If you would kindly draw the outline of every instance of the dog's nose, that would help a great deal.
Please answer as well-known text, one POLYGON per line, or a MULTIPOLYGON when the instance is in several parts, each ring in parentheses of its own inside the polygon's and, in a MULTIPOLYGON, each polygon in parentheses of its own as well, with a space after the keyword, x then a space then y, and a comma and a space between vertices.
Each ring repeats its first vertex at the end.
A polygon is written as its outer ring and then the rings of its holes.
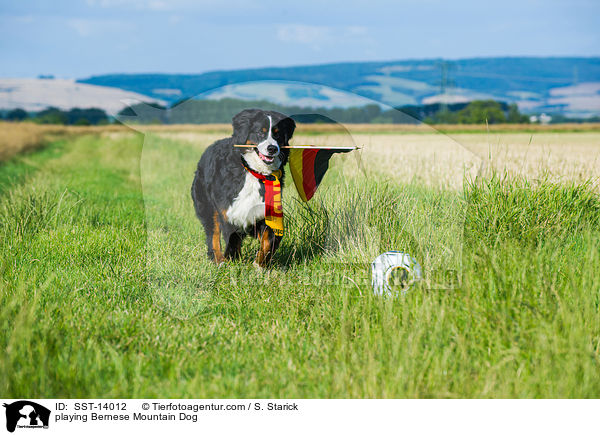
POLYGON ((274 155, 275 154, 279 151, 279 147, 276 145, 268 145, 267 147, 267 151, 270 155, 274 155))

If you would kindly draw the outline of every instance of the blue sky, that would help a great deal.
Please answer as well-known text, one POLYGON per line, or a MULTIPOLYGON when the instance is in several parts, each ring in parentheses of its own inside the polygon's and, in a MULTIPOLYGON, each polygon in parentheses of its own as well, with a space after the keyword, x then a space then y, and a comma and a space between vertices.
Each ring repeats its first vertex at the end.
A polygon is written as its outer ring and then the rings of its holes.
POLYGON ((0 0, 0 77, 34 77, 40 74, 79 78, 112 72, 164 72, 197 73, 213 70, 326 63, 344 61, 393 60, 423 58, 458 58, 484 56, 554 55, 585 56, 600 56, 600 0, 551 1, 502 0, 493 2, 452 0, 362 1, 322 1, 176 0, 0 0))

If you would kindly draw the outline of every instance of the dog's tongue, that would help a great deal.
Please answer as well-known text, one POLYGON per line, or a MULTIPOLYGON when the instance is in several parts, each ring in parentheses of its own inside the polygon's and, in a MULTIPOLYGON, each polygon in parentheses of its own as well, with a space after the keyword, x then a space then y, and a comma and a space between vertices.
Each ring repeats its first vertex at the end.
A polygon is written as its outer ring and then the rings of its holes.
POLYGON ((264 155, 259 151, 258 153, 260 158, 264 161, 269 163, 273 161, 275 159, 272 157, 268 157, 264 155))

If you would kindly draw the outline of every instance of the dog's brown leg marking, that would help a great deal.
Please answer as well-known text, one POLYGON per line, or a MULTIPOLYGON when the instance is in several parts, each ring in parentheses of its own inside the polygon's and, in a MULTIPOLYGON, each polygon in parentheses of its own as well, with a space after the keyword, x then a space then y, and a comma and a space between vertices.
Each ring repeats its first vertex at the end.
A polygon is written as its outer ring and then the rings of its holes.
POLYGON ((262 233, 260 237, 260 248, 257 254, 255 262, 259 267, 264 267, 266 263, 270 260, 271 253, 271 249, 270 234, 272 230, 270 228, 266 228, 262 233))
POLYGON ((219 222, 219 216, 217 211, 215 211, 213 218, 214 225, 213 230, 212 242, 212 246, 214 253, 214 261, 219 264, 225 260, 222 254, 221 249, 221 245, 220 238, 221 238, 219 222))

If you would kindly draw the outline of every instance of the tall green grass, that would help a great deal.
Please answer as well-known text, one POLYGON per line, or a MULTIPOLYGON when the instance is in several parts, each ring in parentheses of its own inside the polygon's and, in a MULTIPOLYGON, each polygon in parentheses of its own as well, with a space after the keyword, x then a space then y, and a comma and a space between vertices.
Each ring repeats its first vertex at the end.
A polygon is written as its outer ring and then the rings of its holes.
MULTIPOLYGON (((591 185, 556 184, 497 177, 472 182, 460 193, 399 184, 370 174, 363 181, 337 179, 335 168, 315 200, 304 206, 285 188, 286 236, 269 271, 256 271, 250 264, 257 244, 247 241, 241 261, 218 268, 206 261, 201 231, 189 200, 189 185, 201 148, 157 138, 145 144, 140 168, 141 139, 133 135, 111 140, 88 135, 67 143, 61 154, 41 165, 0 197, 0 397, 598 397, 600 393, 600 240, 598 195, 591 185), (368 263, 376 253, 392 248, 407 250, 426 266, 448 266, 447 261, 460 256, 460 287, 437 291, 422 283, 402 297, 384 298, 371 295, 368 263)), ((1 172, 16 169, 7 164, 1 172)))

